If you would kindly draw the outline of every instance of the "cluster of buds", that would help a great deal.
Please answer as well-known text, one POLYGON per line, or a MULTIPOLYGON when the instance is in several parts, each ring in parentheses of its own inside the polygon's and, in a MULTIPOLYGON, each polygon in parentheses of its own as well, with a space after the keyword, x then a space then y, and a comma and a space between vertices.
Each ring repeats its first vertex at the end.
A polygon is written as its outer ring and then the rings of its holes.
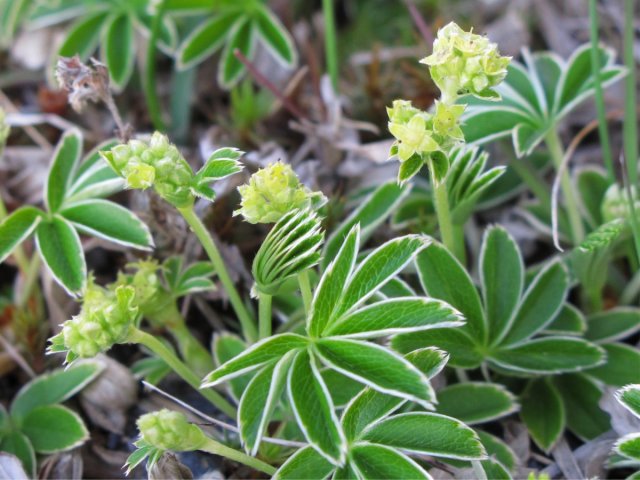
POLYGON ((158 273, 160 266, 156 260, 150 258, 126 265, 135 272, 130 274, 119 272, 117 282, 109 287, 114 290, 119 286, 128 286, 134 289, 135 295, 135 303, 143 314, 157 303, 160 297, 164 296, 165 290, 162 284, 158 273))
POLYGON ((472 94, 481 98, 496 99, 500 96, 490 89, 496 86, 505 78, 510 57, 499 56, 497 44, 490 42, 486 37, 463 31, 456 23, 452 22, 440 29, 434 44, 433 53, 421 61, 430 67, 430 72, 433 80, 442 92, 442 98, 445 103, 453 103, 459 95, 472 94))
POLYGON ((185 415, 179 412, 162 409, 162 410, 142 415, 137 421, 137 425, 140 432, 141 440, 154 447, 160 450, 183 451, 191 451, 199 449, 207 443, 207 438, 199 427, 190 423, 185 415))
POLYGON ((3 109, 0 106, 0 155, 4 148, 7 139, 9 135, 9 130, 10 130, 9 126, 6 122, 6 115, 3 109))
POLYGON ((126 179, 126 187, 136 189, 145 189, 153 186, 155 190, 160 196, 173 205, 179 208, 190 206, 194 200, 194 195, 192 189, 194 182, 194 175, 193 171, 176 146, 170 143, 168 137, 156 131, 148 142, 134 139, 125 144, 120 144, 107 151, 99 152, 116 173, 126 179))
POLYGON ((77 358, 90 358, 111 348, 114 344, 126 341, 131 328, 138 320, 138 308, 135 304, 135 290, 129 286, 120 286, 111 291, 91 283, 87 287, 80 313, 62 325, 62 331, 51 339, 50 352, 57 352, 64 351, 68 352, 67 361, 77 358))
POLYGON ((234 213, 234 215, 241 215, 250 223, 276 223, 286 214, 294 210, 301 210, 311 208, 318 208, 327 200, 322 193, 312 191, 302 184, 290 165, 280 162, 276 162, 258 171, 251 177, 248 185, 244 185, 238 188, 241 198, 241 208, 234 213))

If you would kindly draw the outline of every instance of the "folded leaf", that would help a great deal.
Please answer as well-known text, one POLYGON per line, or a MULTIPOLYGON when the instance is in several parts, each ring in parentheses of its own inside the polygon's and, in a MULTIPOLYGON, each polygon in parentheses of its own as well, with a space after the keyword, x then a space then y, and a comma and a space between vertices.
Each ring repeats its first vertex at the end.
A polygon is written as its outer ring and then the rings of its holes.
POLYGON ((278 470, 272 480, 298 480, 302 479, 315 480, 324 480, 336 467, 311 446, 307 446, 300 449, 287 459, 287 460, 278 470))
POLYGON ((350 452, 351 461, 357 472, 361 474, 363 478, 378 479, 396 479, 400 480, 413 479, 429 479, 432 477, 414 461, 405 455, 392 448, 380 445, 361 443, 354 446, 350 452))
POLYGON ((80 417, 68 408, 61 405, 48 405, 34 408, 24 418, 21 425, 21 430, 30 440, 36 452, 45 454, 68 450, 80 445, 89 438, 89 434, 80 417))
POLYGON ((521 408, 520 415, 536 444, 548 453, 563 433, 565 426, 565 411, 561 396, 548 379, 541 378, 530 382, 521 399, 521 408))
POLYGON ((464 325, 461 315, 444 302, 420 297, 405 297, 397 299, 392 299, 365 306, 344 316, 331 324, 325 332, 324 336, 343 336, 355 338, 371 338, 400 333, 412 332, 434 328, 449 328, 464 325))
POLYGON ((491 421, 510 414, 517 411, 519 407, 514 396, 500 384, 469 382, 445 387, 437 392, 438 405, 436 410, 439 413, 456 418, 470 425, 491 421))
POLYGON ((582 370, 602 363, 605 357, 604 351, 599 347, 580 339, 568 337, 547 337, 533 340, 515 347, 494 352, 488 361, 511 371, 526 373, 549 374, 582 370))
POLYGON ((81 133, 77 130, 69 130, 63 134, 56 147, 47 180, 44 196, 47 209, 51 212, 56 212, 62 204, 70 186, 82 152, 82 138, 81 133))
POLYGON ((372 343, 351 340, 327 338, 317 341, 314 346, 323 363, 381 392, 415 401, 424 404, 428 407, 435 399, 434 393, 426 377, 413 365, 407 360, 385 348, 372 343))
POLYGON ((528 339, 551 323, 560 311, 565 301, 569 286, 568 274, 563 264, 559 261, 554 261, 542 270, 538 274, 528 288, 521 303, 517 313, 509 326, 506 335, 501 341, 501 345, 513 345, 528 339))
POLYGON ((286 333, 267 338, 251 346, 249 349, 227 361, 204 378, 202 388, 213 386, 252 371, 269 362, 276 361, 290 351, 306 347, 308 342, 305 337, 291 333, 286 333))
POLYGON ((297 354, 289 371, 287 382, 288 393, 298 424, 302 430, 307 441, 319 452, 334 465, 340 465, 344 464, 347 446, 345 437, 339 421, 335 414, 331 397, 315 365, 315 361, 305 349, 297 354))
POLYGON ((500 227, 491 227, 485 234, 479 261, 480 265, 480 276, 490 337, 491 342, 498 341, 503 337, 516 309, 521 297, 524 283, 524 265, 520 251, 516 243, 506 230, 500 227))
POLYGON ((445 301, 462 313, 466 321, 466 325, 460 329, 468 333, 474 343, 481 344, 485 342, 487 334, 486 320, 478 292, 470 277, 464 268, 443 245, 433 243, 418 255, 416 263, 420 280, 425 291, 430 296, 445 301))
POLYGON ((68 367, 64 370, 60 369, 37 377, 23 386, 13 399, 10 410, 12 418, 23 417, 36 407, 63 402, 81 390, 101 373, 104 366, 98 362, 87 360, 68 367))
POLYGON ((14 249, 29 237, 33 232, 42 218, 43 212, 34 207, 26 206, 16 210, 0 223, 0 264, 12 253, 14 249))
POLYGON ((112 242, 143 250, 149 250, 154 246, 151 234, 147 226, 135 215, 127 209, 111 201, 100 199, 93 199, 82 201, 66 206, 60 213, 65 219, 72 223, 81 231, 87 234, 108 240, 112 242))
POLYGON ((458 420, 442 415, 431 413, 405 413, 391 417, 371 425, 364 433, 363 440, 415 453, 455 459, 470 460, 482 459, 486 457, 486 453, 475 432, 458 420))
POLYGON ((85 260, 80 240, 76 231, 69 222, 62 218, 56 216, 51 219, 40 222, 36 230, 36 244, 45 263, 58 283, 62 286, 72 295, 79 295, 83 290, 85 286, 87 273, 85 260))

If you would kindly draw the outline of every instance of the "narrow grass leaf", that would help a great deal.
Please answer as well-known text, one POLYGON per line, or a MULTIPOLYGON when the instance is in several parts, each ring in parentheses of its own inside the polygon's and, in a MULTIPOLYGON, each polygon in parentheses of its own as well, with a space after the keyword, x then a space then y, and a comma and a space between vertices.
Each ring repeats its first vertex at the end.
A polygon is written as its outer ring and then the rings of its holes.
POLYGON ((297 354, 289 371, 287 383, 288 394, 299 426, 302 430, 308 442, 334 465, 341 465, 345 462, 346 446, 346 441, 339 421, 335 414, 333 404, 327 388, 314 364, 315 360, 310 355, 308 351, 304 350, 297 354))
POLYGON ((491 421, 508 415, 518 410, 519 406, 514 396, 500 384, 473 382, 469 382, 445 387, 437 392, 438 405, 436 409, 438 413, 456 418, 470 425, 491 421))
POLYGON ((521 399, 521 408, 520 415, 526 426, 532 438, 538 446, 546 452, 550 451, 563 433, 565 426, 565 409, 560 394, 548 379, 541 379, 531 380, 521 399))
POLYGON ((24 418, 21 425, 21 430, 30 440, 36 452, 44 454, 64 451, 80 445, 89 438, 89 434, 79 415, 62 405, 49 405, 37 407, 30 411, 24 418))
POLYGON ((36 230, 36 244, 44 262, 51 272, 56 281, 72 295, 77 296, 82 292, 86 283, 86 265, 81 243, 78 234, 71 224, 62 218, 54 216, 52 219, 40 222, 36 230))
POLYGON ((440 414, 416 412, 396 415, 371 425, 363 436, 363 440, 395 448, 414 453, 449 458, 467 460, 478 460, 486 457, 486 453, 475 432, 458 420, 440 414))

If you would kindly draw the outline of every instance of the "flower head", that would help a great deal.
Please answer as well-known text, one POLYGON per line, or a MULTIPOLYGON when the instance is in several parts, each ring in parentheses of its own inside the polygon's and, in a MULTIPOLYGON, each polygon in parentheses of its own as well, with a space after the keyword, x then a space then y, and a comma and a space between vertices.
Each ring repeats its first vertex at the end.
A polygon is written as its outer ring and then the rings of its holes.
POLYGON ((179 412, 162 409, 162 410, 146 414, 140 417, 137 421, 137 425, 139 429, 141 438, 150 445, 161 450, 184 451, 189 451, 196 450, 203 446, 206 442, 207 438, 199 427, 190 423, 185 415, 179 412))
POLYGON ((462 30, 456 23, 452 22, 439 30, 434 44, 433 53, 421 61, 430 67, 431 76, 442 92, 444 103, 452 103, 458 95, 471 94, 484 98, 499 98, 498 94, 490 89, 496 86, 503 80, 506 75, 510 57, 500 56, 497 45, 489 41, 486 37, 462 30))
POLYGON ((317 207, 327 201, 321 192, 313 192, 304 185, 300 181, 290 165, 280 162, 276 162, 258 171, 251 176, 249 183, 238 188, 241 198, 241 208, 234 212, 234 216, 240 214, 250 223, 275 223, 290 211, 304 209, 311 207, 317 207))
POLYGON ((133 139, 126 144, 117 145, 109 151, 100 152, 102 157, 107 161, 114 171, 125 179, 128 188, 145 189, 152 186, 160 196, 176 207, 182 207, 190 205, 194 199, 192 191, 194 173, 175 145, 171 144, 166 136, 156 131, 148 142, 133 139))
POLYGON ((85 358, 92 357, 111 348, 114 344, 122 342, 126 339, 131 326, 137 321, 138 309, 134 302, 135 292, 132 286, 120 286, 111 291, 90 282, 85 293, 80 313, 64 323, 60 333, 51 339, 51 352, 68 351, 70 360, 80 357, 85 358))
POLYGON ((390 132, 397 140, 396 144, 397 148, 397 155, 400 161, 404 162, 416 154, 420 155, 432 152, 439 148, 439 144, 433 137, 433 127, 430 115, 413 107, 410 102, 402 100, 394 100, 392 108, 387 109, 389 120, 388 127, 390 132))

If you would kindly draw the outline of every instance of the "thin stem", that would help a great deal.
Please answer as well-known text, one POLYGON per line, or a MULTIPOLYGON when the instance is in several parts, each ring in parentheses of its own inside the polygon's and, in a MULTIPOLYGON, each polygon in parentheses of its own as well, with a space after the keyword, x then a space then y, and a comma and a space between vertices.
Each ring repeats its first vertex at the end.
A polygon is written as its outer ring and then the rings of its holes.
POLYGON ((272 330, 272 296, 268 294, 260 292, 259 295, 259 338, 263 339, 271 336, 272 330))
POLYGON ((624 60, 627 71, 625 78, 625 112, 623 130, 624 149, 627 172, 630 185, 635 187, 638 182, 638 173, 637 169, 638 153, 638 142, 637 137, 638 123, 636 113, 636 69, 634 55, 634 0, 625 0, 624 7, 624 60))
POLYGON ((310 310, 312 299, 312 292, 310 283, 308 269, 298 275, 298 280, 301 294, 303 301, 305 313, 308 313, 310 310))
POLYGON ((153 336, 134 327, 132 327, 128 337, 129 343, 137 343, 146 347, 170 366, 172 370, 215 406, 231 418, 235 418, 237 414, 236 409, 223 397, 217 392, 210 388, 200 389, 201 379, 168 348, 163 343, 153 336))
POLYGON ((598 128, 603 159, 606 168, 608 173, 609 181, 613 184, 616 179, 607 125, 604 97, 600 73, 601 69, 599 51, 599 31, 597 5, 597 0, 589 0, 590 33, 591 37, 591 50, 592 72, 594 79, 595 101, 597 111, 598 123, 598 128))
POLYGON ((576 245, 580 243, 584 237, 584 227, 571 181, 567 171, 560 172, 563 161, 564 154, 560 139, 555 129, 551 129, 544 139, 546 143, 556 170, 561 176, 561 184, 562 192, 564 197, 570 224, 572 241, 576 245))
POLYGON ((338 69, 337 48, 335 22, 334 6, 333 1, 335 0, 323 0, 323 10, 325 30, 325 53, 327 68, 331 81, 334 92, 338 93, 338 69))
POLYGON ((206 228, 194 211, 193 206, 183 207, 178 209, 200 241, 208 255, 229 297, 231 303, 240 322, 243 334, 245 338, 248 342, 254 342, 258 337, 255 323, 245 306, 229 275, 223 260, 216 246, 208 233, 206 228))
POLYGON ((179 350, 186 363, 192 368, 200 374, 203 375, 211 371, 215 368, 211 355, 193 335, 184 321, 167 327, 169 331, 174 338, 177 344, 179 350))
MULTIPOLYGON (((440 182, 433 179, 433 190, 434 202, 442 241, 446 248, 462 262, 464 258, 464 254, 460 251, 460 247, 455 237, 454 229, 451 217, 448 196, 448 192, 444 181, 440 182)), ((429 169, 432 173, 434 171, 431 164, 431 160, 430 161, 429 169)))
POLYGON ((165 8, 166 0, 160 0, 156 7, 155 13, 152 17, 151 29, 147 47, 143 80, 143 88, 150 117, 156 130, 165 131, 166 127, 162 117, 162 112, 156 89, 156 73, 155 64, 156 44, 158 40, 165 8))
POLYGON ((207 438, 207 443, 198 449, 199 450, 222 456, 237 462, 248 466, 254 469, 269 475, 274 475, 276 471, 276 468, 260 460, 250 456, 244 453, 226 446, 208 437, 207 438))

